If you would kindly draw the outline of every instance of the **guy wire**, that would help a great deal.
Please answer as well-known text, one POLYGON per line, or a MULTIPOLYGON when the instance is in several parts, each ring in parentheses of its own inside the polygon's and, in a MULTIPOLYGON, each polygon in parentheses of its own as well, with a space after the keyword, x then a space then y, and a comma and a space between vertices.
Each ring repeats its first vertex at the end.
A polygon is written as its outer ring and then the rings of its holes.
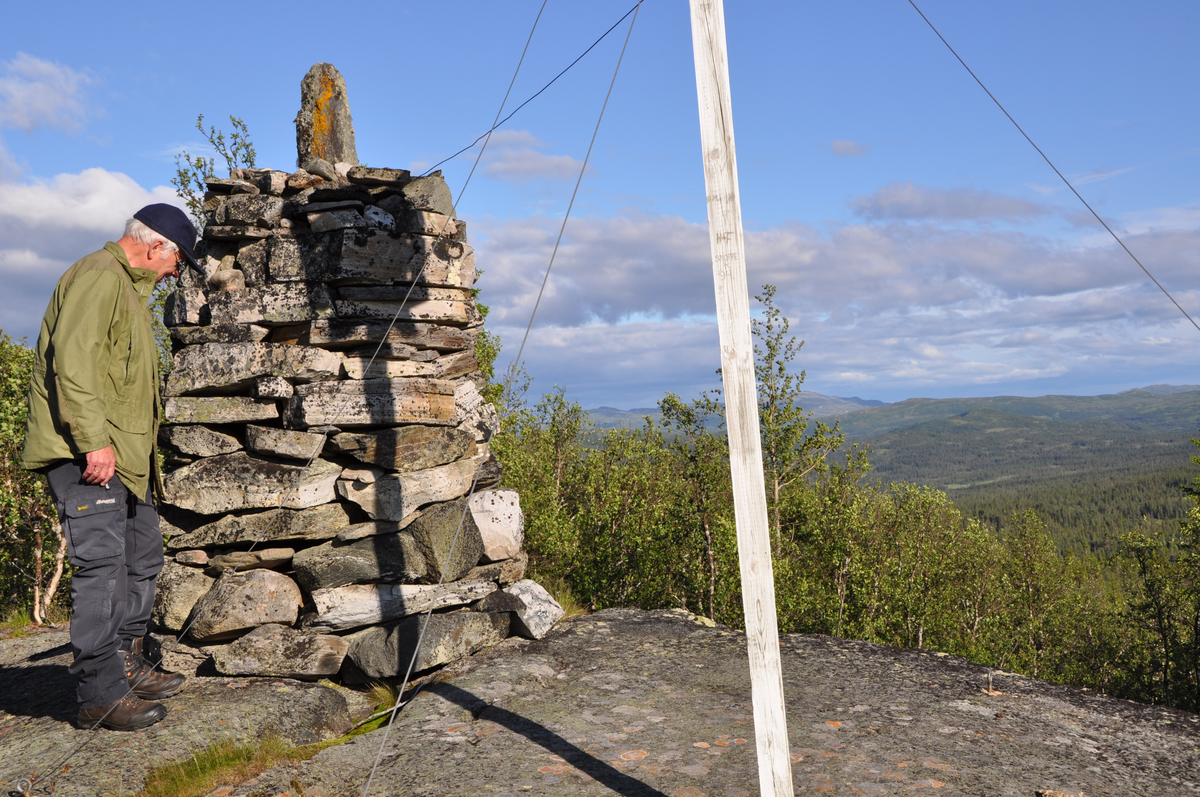
POLYGON ((580 186, 610 97, 633 29, 642 0, 633 8, 634 14, 601 110, 570 201, 562 222, 540 289, 519 349, 510 369, 510 374, 514 375, 521 361, 521 357, 527 341, 543 294, 580 186))
POLYGON ((481 135, 470 144, 430 167, 422 176, 428 175, 439 166, 457 157, 470 149, 491 133, 510 119, 525 106, 544 92, 601 42, 605 38, 626 18, 640 6, 640 0, 638 4, 631 8, 572 62, 539 90, 523 102, 507 116, 502 120, 497 121, 486 133, 481 135))
POLYGON ((1199 332, 1200 326, 1128 247, 1124 242, 1081 195, 1072 184, 1036 144, 943 36, 916 4, 914 0, 907 0, 911 5, 954 56, 1009 120, 1070 190, 1121 247, 1199 332))

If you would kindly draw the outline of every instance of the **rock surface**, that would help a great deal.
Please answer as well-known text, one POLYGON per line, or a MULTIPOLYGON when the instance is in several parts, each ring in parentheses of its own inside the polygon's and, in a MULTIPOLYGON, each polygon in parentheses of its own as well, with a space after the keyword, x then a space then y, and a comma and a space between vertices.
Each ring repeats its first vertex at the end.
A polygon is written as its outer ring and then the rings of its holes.
POLYGON ((279 624, 268 624, 259 627, 229 645, 219 646, 213 650, 213 660, 217 671, 227 675, 251 675, 280 677, 311 681, 336 674, 340 669, 350 643, 340 636, 304 633, 279 624))
POLYGON ((460 499, 437 504, 425 510, 406 528, 406 534, 410 534, 422 555, 425 567, 424 580, 433 583, 440 582, 447 583, 462 579, 479 561, 484 549, 479 529, 465 499, 460 499))
MULTIPOLYGON (((398 714, 373 783, 387 783, 388 793, 420 795, 466 794, 611 795, 630 797, 759 794, 745 637, 723 628, 708 629, 677 613, 610 610, 564 621, 542 641, 509 640, 450 667, 398 714)), ((936 794, 966 797, 1035 797, 1039 789, 1090 797, 1177 797, 1200 793, 1200 716, 1110 699, 1090 692, 1007 675, 996 678, 996 695, 983 694, 988 671, 959 658, 817 636, 782 635, 780 645, 795 793, 839 796, 936 794)), ((292 793, 360 794, 384 735, 379 730, 351 744, 325 750, 305 765, 282 765, 233 790, 231 797, 292 793)))
POLYGON ((325 439, 324 435, 252 425, 247 425, 246 430, 246 446, 248 450, 260 454, 307 461, 321 452, 325 439))
POLYGON ((297 585, 286 576, 272 571, 260 569, 224 575, 196 605, 195 616, 190 632, 192 638, 204 642, 217 641, 235 638, 258 626, 270 623, 294 624, 303 600, 297 585))
POLYGON ((177 425, 161 427, 159 433, 159 443, 191 456, 206 457, 232 453, 242 448, 242 444, 235 437, 197 425, 177 425))
POLYGON ((252 456, 243 451, 205 459, 171 472, 164 480, 166 498, 175 506, 201 514, 214 515, 241 509, 270 508, 280 506, 291 509, 300 509, 330 502, 335 498, 335 484, 342 470, 340 466, 318 458, 306 469, 301 465, 287 465, 252 456))
POLYGON ((169 711, 165 720, 144 730, 124 733, 101 729, 91 734, 72 725, 76 712, 74 678, 66 671, 72 657, 65 628, 0 641, 0 764, 0 793, 9 794, 17 789, 17 780, 37 774, 54 780, 52 793, 48 779, 39 784, 35 794, 59 797, 90 797, 133 794, 141 791, 147 773, 170 762, 185 761, 208 746, 221 742, 248 744, 270 734, 293 746, 333 739, 346 733, 363 714, 361 697, 349 690, 279 678, 190 677, 184 690, 164 703, 169 711), (47 770, 79 748, 64 766, 51 774, 47 770))
POLYGON ((256 569, 271 569, 275 570, 286 569, 293 559, 295 552, 292 548, 259 548, 252 551, 242 552, 232 552, 216 556, 209 559, 207 571, 209 575, 216 576, 228 570, 246 571, 256 569))
POLYGON ((280 415, 273 400, 260 400, 248 397, 233 396, 229 397, 183 397, 169 398, 164 401, 164 418, 169 424, 242 423, 274 419, 280 415))

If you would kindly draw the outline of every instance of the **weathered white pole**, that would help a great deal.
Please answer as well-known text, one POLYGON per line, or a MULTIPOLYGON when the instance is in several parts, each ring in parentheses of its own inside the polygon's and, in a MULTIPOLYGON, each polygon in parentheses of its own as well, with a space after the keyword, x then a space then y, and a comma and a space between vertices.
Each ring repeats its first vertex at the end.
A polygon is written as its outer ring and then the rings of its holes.
POLYGON ((779 651, 772 561, 762 459, 745 262, 722 0, 690 0, 692 33, 724 389, 741 578, 750 669, 761 796, 766 797, 791 797, 793 790, 779 651))

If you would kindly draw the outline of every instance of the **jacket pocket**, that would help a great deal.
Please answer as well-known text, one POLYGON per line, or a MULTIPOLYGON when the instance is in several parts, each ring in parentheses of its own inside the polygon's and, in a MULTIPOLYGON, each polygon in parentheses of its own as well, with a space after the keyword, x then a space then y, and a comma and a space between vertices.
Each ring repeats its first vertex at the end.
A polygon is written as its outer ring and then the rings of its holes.
POLYGON ((147 434, 151 431, 154 415, 154 409, 152 405, 143 401, 124 401, 117 399, 111 399, 108 404, 107 412, 108 420, 113 426, 125 432, 137 434, 147 434))
POLYGON ((71 562, 89 562, 120 557, 124 554, 125 513, 127 498, 125 488, 115 478, 107 489, 99 485, 82 486, 65 497, 65 526, 71 562))

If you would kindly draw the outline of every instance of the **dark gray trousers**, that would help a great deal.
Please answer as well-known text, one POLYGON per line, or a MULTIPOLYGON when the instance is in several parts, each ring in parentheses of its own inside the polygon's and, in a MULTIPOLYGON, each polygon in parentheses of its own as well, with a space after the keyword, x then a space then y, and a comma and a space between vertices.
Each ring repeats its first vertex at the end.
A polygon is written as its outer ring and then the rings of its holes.
POLYGON ((87 484, 82 478, 83 461, 65 461, 47 470, 49 485, 67 540, 69 561, 76 569, 71 581, 72 614, 70 634, 74 660, 69 670, 77 679, 77 698, 81 708, 95 708, 118 700, 129 691, 120 650, 132 640, 145 635, 155 595, 157 577, 163 566, 163 544, 158 517, 148 490, 144 500, 136 499, 116 476, 105 486, 87 484))

